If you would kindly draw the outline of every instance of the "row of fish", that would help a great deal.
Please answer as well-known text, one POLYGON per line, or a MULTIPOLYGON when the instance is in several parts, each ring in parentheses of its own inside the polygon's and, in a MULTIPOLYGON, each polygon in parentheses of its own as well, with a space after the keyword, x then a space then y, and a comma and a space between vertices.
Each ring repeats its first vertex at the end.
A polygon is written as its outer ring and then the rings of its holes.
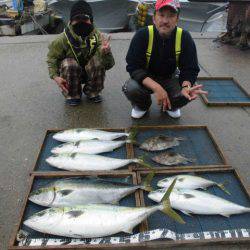
MULTIPOLYGON (((72 178, 60 179, 52 182, 48 185, 38 189, 32 192, 29 197, 29 200, 39 205, 51 207, 59 207, 75 205, 98 204, 103 203, 116 204, 124 197, 132 193, 138 189, 141 189, 147 191, 153 191, 151 185, 152 178, 154 177, 154 173, 149 173, 141 185, 135 185, 124 182, 120 182, 96 177, 72 178)), ((165 178, 157 182, 157 186, 166 189, 170 187, 174 180, 176 180, 175 187, 177 189, 205 189, 211 186, 217 186, 229 194, 229 192, 225 189, 224 185, 198 176, 186 175, 177 175, 165 178)))
MULTIPOLYGON (((132 129, 130 133, 116 132, 107 131, 91 129, 81 128, 76 129, 71 129, 58 132, 53 135, 53 138, 58 141, 65 142, 68 143, 59 147, 55 148, 53 153, 79 153, 77 152, 95 154, 95 152, 92 153, 92 150, 97 150, 93 147, 100 147, 100 153, 104 152, 108 152, 113 150, 123 145, 127 140, 120 141, 116 141, 113 143, 110 142, 106 144, 102 141, 112 141, 119 138, 124 137, 128 137, 127 142, 132 142, 136 144, 134 140, 137 132, 136 129, 132 129), (90 145, 91 149, 87 153, 89 143, 92 140, 98 140, 102 142, 99 145, 97 141, 90 145), (86 141, 86 143, 83 142, 86 141)), ((149 138, 142 143, 139 147, 144 150, 149 151, 159 151, 174 147, 179 145, 179 141, 186 139, 179 137, 173 137, 162 135, 149 138)))
MULTIPOLYGON (((107 236, 121 232, 132 233, 133 228, 153 213, 159 210, 163 212, 180 223, 185 223, 182 219, 172 208, 176 209, 188 215, 193 214, 219 214, 227 217, 234 214, 250 212, 250 208, 244 207, 216 196, 195 189, 205 189, 211 186, 217 186, 228 193, 223 184, 212 181, 201 177, 188 175, 178 175, 165 178, 157 182, 158 190, 152 190, 150 183, 154 175, 150 173, 141 185, 134 185, 122 182, 115 182, 110 180, 93 177, 59 179, 31 193, 28 200, 40 205, 50 207, 33 215, 24 221, 25 225, 39 232, 61 236, 80 238, 87 238, 107 236), (125 207, 117 205, 121 199, 137 190, 141 189, 149 192, 148 197, 159 204, 148 207, 125 207)), ((100 153, 109 152, 122 146, 127 142, 133 142, 134 133, 121 133, 87 129, 74 129, 56 133, 53 138, 66 143, 52 149, 52 153, 57 154, 45 159, 50 165, 67 170, 108 170, 117 169, 133 162, 148 166, 142 159, 117 159, 96 155, 100 153), (121 137, 129 137, 125 140, 112 141, 121 137)), ((163 136, 156 136, 148 139, 140 145, 141 149, 148 151, 159 151, 178 146, 182 138, 163 136)), ((171 152, 165 152, 153 158, 156 162, 167 165, 185 164, 192 160, 171 152)))
POLYGON ((157 186, 165 188, 159 190, 151 191, 150 183, 153 177, 151 172, 141 186, 95 178, 74 178, 55 181, 48 186, 39 189, 31 193, 29 199, 34 202, 40 205, 54 207, 42 211, 35 214, 25 221, 24 224, 39 232, 53 234, 63 236, 80 238, 85 237, 98 237, 105 236, 117 233, 121 231, 131 233, 133 228, 151 214, 158 210, 162 211, 179 222, 184 223, 180 216, 174 212, 171 208, 177 209, 188 215, 193 214, 213 215, 218 214, 229 217, 229 215, 250 212, 250 208, 244 207, 211 194, 196 190, 195 189, 205 189, 211 186, 217 186, 227 192, 223 184, 214 182, 198 176, 186 175, 178 175, 169 177, 158 181, 157 186), (122 207, 115 205, 124 197, 138 189, 138 187, 149 192, 148 197, 159 204, 154 206, 141 208, 122 207))
MULTIPOLYGON (((127 142, 134 142, 134 138, 136 134, 135 129, 130 133, 120 133, 89 129, 72 129, 70 130, 60 131, 53 136, 53 138, 60 141, 67 142, 56 147, 51 150, 54 155, 46 159, 46 162, 52 166, 62 169, 72 171, 95 171, 112 170, 120 168, 132 163, 137 163, 144 166, 151 167, 141 159, 120 159, 101 156, 97 156, 96 154, 113 151, 113 150, 122 146, 127 142), (116 141, 112 140, 124 136, 130 137, 131 139, 116 141)), ((158 151, 179 145, 179 140, 183 140, 183 138, 179 138, 166 136, 156 136, 148 139, 140 145, 140 148, 149 151, 158 151)), ((153 157, 152 160, 163 165, 172 165, 185 164, 191 161, 191 160, 179 154, 171 152, 165 152, 161 154, 153 157)))
MULTIPOLYGON (((86 129, 72 129, 68 130, 62 131, 56 133, 53 138, 57 140, 65 143, 54 148, 50 151, 55 154, 68 153, 79 153, 96 154, 108 152, 112 151, 124 145, 126 142, 129 143, 137 144, 134 139, 136 135, 136 130, 134 130, 130 133, 121 133, 104 131, 100 130, 86 129), (116 141, 112 140, 125 136, 129 137, 131 139, 116 141)), ((160 151, 175 147, 179 145, 179 140, 185 140, 185 138, 172 137, 163 135, 147 138, 138 148, 148 151, 160 151)))
MULTIPOLYGON (((58 168, 71 171, 99 171, 112 170, 120 168, 125 166, 131 163, 137 163, 143 166, 151 168, 150 164, 146 163, 142 158, 122 159, 98 155, 81 153, 62 153, 58 154, 52 155, 46 159, 46 162, 52 166, 58 168)), ((153 157, 152 160, 158 163, 170 166, 172 165, 185 164, 192 161, 179 154, 171 152, 164 152, 164 153, 153 157)))
POLYGON ((179 210, 188 215, 193 214, 209 215, 213 215, 217 214, 228 217, 233 214, 238 214, 248 212, 250 212, 250 208, 244 207, 211 194, 204 192, 196 190, 197 189, 206 189, 211 186, 217 186, 227 193, 230 194, 225 188, 222 183, 217 183, 213 181, 197 176, 189 175, 176 175, 158 181, 157 186, 163 188, 151 192, 147 195, 150 199, 156 202, 160 202, 161 199, 173 180, 176 180, 175 188, 170 195, 170 203, 172 208, 179 210))
MULTIPOLYGON (((175 180, 167 190, 160 204, 149 207, 126 207, 108 204, 93 204, 56 207, 46 209, 35 214, 23 222, 25 225, 37 231, 44 233, 62 236, 78 238, 87 238, 107 236, 121 232, 132 233, 134 227, 140 223, 150 215, 159 210, 181 223, 185 223, 176 212, 171 209, 169 201, 169 196, 175 184, 175 180)), ((111 191, 106 194, 113 195, 111 191)), ((114 193, 117 189, 113 189, 114 193)), ((68 195, 69 191, 65 193, 68 195)), ((124 194, 120 194, 122 197, 124 194)))
POLYGON ((197 189, 205 189, 211 186, 217 186, 227 193, 230 194, 225 188, 223 184, 212 181, 198 176, 186 175, 178 175, 159 180, 156 186, 163 187, 162 189, 152 191, 150 184, 154 174, 150 173, 141 185, 133 185, 122 182, 116 182, 99 178, 92 177, 78 178, 71 178, 60 180, 53 182, 48 186, 39 189, 31 193, 29 199, 39 205, 53 207, 60 207, 76 205, 97 204, 117 204, 121 199, 139 188, 150 192, 148 196, 151 199, 155 201, 160 202, 168 187, 169 189, 174 181, 175 183, 175 188, 170 197, 171 206, 176 209, 189 213, 190 212, 200 214, 220 214, 227 215, 249 211, 249 208, 245 208, 232 203, 210 194, 199 191, 191 191, 197 189), (204 210, 204 207, 198 212, 197 208, 199 203, 208 208, 204 210), (197 210, 185 209, 185 205, 189 205, 197 210), (222 206, 224 213, 220 213, 220 210, 215 210, 222 206), (226 211, 224 208, 220 203, 229 208, 226 211), (210 205, 212 209, 209 210, 210 205), (214 211, 211 213, 207 211, 214 211), (217 203, 216 207, 213 206, 217 203), (198 203, 194 205, 196 201, 198 203), (238 211, 236 208, 237 205, 238 211))

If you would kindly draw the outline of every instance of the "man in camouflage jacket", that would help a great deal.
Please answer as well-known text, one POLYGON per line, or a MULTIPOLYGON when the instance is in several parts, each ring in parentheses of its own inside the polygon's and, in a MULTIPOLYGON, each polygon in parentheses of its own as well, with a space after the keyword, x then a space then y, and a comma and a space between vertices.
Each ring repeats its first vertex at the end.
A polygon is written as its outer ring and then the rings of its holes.
POLYGON ((90 5, 86 2, 81 0, 73 4, 70 15, 70 22, 62 34, 49 45, 49 51, 47 56, 47 60, 50 78, 54 80, 62 91, 63 94, 66 98, 66 102, 70 105, 76 105, 80 104, 82 92, 85 93, 89 100, 96 102, 102 101, 100 94, 104 86, 105 75, 105 71, 113 67, 114 65, 114 60, 109 44, 110 37, 106 38, 94 27, 92 11, 90 5), (82 84, 84 85, 82 89, 82 84))

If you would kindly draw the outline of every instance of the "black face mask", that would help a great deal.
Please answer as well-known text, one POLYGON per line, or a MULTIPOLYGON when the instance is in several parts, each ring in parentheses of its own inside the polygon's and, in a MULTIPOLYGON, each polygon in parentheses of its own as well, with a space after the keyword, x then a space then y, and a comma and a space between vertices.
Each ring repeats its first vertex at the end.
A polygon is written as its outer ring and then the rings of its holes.
POLYGON ((77 23, 73 25, 72 24, 72 28, 76 35, 81 36, 83 38, 87 37, 93 30, 94 29, 93 25, 88 23, 83 22, 79 22, 77 23))

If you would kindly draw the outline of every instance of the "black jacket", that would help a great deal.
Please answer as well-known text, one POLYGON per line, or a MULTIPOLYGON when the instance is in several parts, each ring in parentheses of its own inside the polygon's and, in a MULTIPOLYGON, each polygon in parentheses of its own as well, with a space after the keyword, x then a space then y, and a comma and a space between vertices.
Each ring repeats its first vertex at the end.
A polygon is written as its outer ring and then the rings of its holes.
MULTIPOLYGON (((140 83, 147 77, 150 77, 154 79, 161 78, 171 78, 176 69, 175 48, 175 43, 176 27, 168 38, 164 40, 159 34, 157 30, 154 25, 154 39, 152 51, 148 70, 146 67, 146 53, 148 44, 148 40, 149 36, 147 26, 137 31, 132 40, 126 57, 127 66, 126 68, 130 75, 133 79, 140 83)), ((179 68, 180 72, 179 81, 181 85, 184 80, 190 81, 193 86, 197 78, 199 71, 196 48, 195 44, 189 32, 184 30, 183 30, 182 34, 181 51, 179 62, 179 68)))

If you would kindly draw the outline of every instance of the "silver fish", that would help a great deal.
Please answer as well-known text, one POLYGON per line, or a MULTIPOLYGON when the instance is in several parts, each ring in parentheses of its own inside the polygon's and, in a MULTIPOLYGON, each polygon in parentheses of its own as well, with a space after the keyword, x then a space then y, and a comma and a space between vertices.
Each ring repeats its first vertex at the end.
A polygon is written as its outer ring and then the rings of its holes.
POLYGON ((139 159, 120 159, 102 156, 100 155, 94 155, 88 154, 78 153, 68 154, 67 153, 63 154, 53 155, 46 159, 46 162, 55 167, 71 171, 101 171, 117 169, 127 165, 131 163, 141 163, 143 162, 139 159))
POLYGON ((51 208, 38 212, 23 222, 27 226, 35 230, 44 233, 55 235, 78 238, 89 238, 107 236, 121 232, 132 233, 133 228, 153 213, 158 210, 162 211, 179 222, 184 223, 180 216, 171 209, 169 205, 169 195, 173 188, 173 184, 168 190, 164 196, 162 203, 149 207, 134 207, 136 208, 101 204, 94 204, 82 206, 55 208, 51 208))
POLYGON ((140 145, 140 149, 142 149, 148 151, 158 151, 163 150, 174 147, 179 145, 179 141, 181 140, 185 140, 184 138, 178 137, 180 138, 174 137, 173 137, 162 135, 158 135, 160 136, 151 137, 146 140, 140 145))
MULTIPOLYGON (((191 214, 214 215, 218 214, 227 217, 234 214, 238 214, 250 212, 250 208, 239 205, 221 198, 203 191, 183 189, 184 190, 174 189, 170 195, 170 203, 172 208, 179 210, 188 215, 191 214)), ((160 190, 153 191, 148 194, 149 198, 157 202, 160 202, 166 191, 166 189, 158 189, 160 190)))
POLYGON ((132 193, 138 189, 143 189, 147 191, 151 191, 152 189, 150 185, 153 176, 149 174, 145 181, 144 181, 142 185, 137 185, 129 184, 122 182, 111 181, 99 178, 92 177, 78 178, 70 178, 58 180, 53 182, 48 185, 31 192, 29 200, 39 205, 51 207, 60 207, 80 205, 93 204, 116 204, 124 197, 132 193))
POLYGON ((119 132, 112 132, 100 130, 83 128, 79 128, 75 129, 71 129, 58 132, 52 136, 54 137, 53 138, 59 141, 64 142, 76 142, 82 140, 89 140, 93 139, 106 140, 113 140, 122 137, 127 137, 131 134, 127 133, 119 132))
POLYGON ((166 152, 162 153, 153 157, 152 156, 152 160, 163 165, 172 166, 170 165, 186 164, 193 161, 192 159, 189 159, 182 155, 174 152, 166 152))
POLYGON ((91 140, 84 140, 76 142, 71 142, 65 143, 53 148, 51 152, 55 154, 68 153, 81 153, 92 154, 96 154, 113 151, 113 150, 122 146, 127 142, 128 142, 129 144, 130 140, 125 141, 110 141, 98 140, 95 139, 91 140))
POLYGON ((175 186, 175 188, 180 189, 205 189, 208 187, 213 186, 217 186, 227 193, 230 194, 226 189, 225 190, 224 184, 215 182, 198 176, 190 175, 176 175, 162 179, 158 181, 157 186, 163 188, 167 188, 170 186, 174 179, 176 179, 177 180, 175 186))

